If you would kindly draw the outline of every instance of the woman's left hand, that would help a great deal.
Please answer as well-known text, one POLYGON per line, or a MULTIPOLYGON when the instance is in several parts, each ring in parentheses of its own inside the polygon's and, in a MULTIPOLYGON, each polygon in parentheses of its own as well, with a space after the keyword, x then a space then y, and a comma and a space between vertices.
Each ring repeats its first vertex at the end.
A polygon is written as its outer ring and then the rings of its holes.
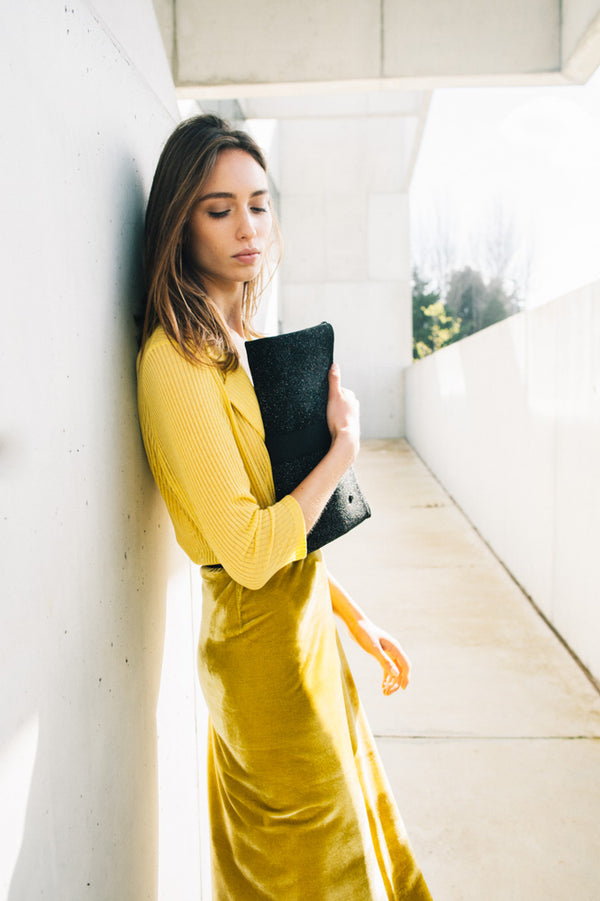
POLYGON ((410 661, 398 642, 388 633, 377 626, 365 616, 348 625, 352 636, 363 650, 372 655, 380 664, 383 670, 383 682, 382 686, 384 695, 390 695, 400 688, 404 689, 408 686, 410 678, 410 661))

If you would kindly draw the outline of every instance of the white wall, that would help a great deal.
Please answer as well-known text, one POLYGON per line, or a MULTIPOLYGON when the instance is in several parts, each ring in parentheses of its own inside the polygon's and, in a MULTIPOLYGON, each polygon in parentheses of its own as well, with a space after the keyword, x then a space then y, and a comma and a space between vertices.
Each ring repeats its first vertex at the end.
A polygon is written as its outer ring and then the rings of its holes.
POLYGON ((516 316, 415 363, 406 373, 407 438, 501 559, 595 677, 600 679, 600 588, 598 582, 597 561, 600 524, 600 282, 538 308, 516 316))
MULTIPOLYGON (((309 91, 334 83, 352 89, 369 90, 387 82, 387 87, 447 87, 449 79, 469 83, 522 83, 526 81, 561 82, 561 3, 557 0, 479 0, 475 3, 470 0, 353 0, 352 4, 306 0, 301 4, 255 0, 250 17, 241 14, 237 0, 208 4, 190 0, 155 0, 177 83, 190 96, 239 96, 226 91, 237 83, 259 94, 282 92, 281 84, 303 86, 309 91), (248 54, 247 50, 256 44, 256 52, 248 54)), ((598 6, 597 0, 565 0, 570 11, 568 44, 582 36, 589 5, 598 6)))
POLYGON ((189 571, 180 554, 170 551, 170 528, 145 463, 136 416, 134 310, 141 293, 140 246, 145 201, 160 148, 177 119, 174 91, 150 0, 48 3, 25 0, 2 5, 0 28, 2 67, 1 191, 3 212, 0 455, 2 595, 0 758, 0 897, 15 901, 43 898, 52 901, 140 901, 157 897, 159 806, 157 762, 161 758, 161 787, 169 780, 169 767, 180 766, 180 794, 186 796, 176 812, 161 795, 161 840, 183 818, 194 853, 181 846, 172 858, 161 857, 161 896, 166 899, 199 898, 198 775, 193 718, 174 757, 168 744, 177 745, 175 727, 189 705, 194 716, 195 668, 189 571), (169 617, 188 618, 177 655, 171 651, 176 629, 168 631, 166 655, 173 664, 162 690, 176 699, 174 712, 161 703, 158 751, 156 716, 165 627, 167 583, 171 592, 169 617), (187 894, 170 882, 178 855, 188 879, 187 894), (189 674, 187 697, 175 691, 176 667, 189 674))
POLYGON ((280 120, 280 174, 281 222, 284 240, 280 312, 282 331, 291 331, 328 319, 336 331, 336 354, 345 384, 356 392, 361 402, 362 431, 365 437, 394 437, 404 433, 402 371, 411 359, 411 308, 408 201, 407 188, 419 138, 419 116, 415 114, 331 115, 331 98, 322 98, 325 114, 280 120))
POLYGON ((561 54, 563 69, 569 78, 582 82, 588 79, 598 66, 598 60, 600 53, 600 11, 597 0, 562 0, 561 5, 562 28, 561 47, 561 54))

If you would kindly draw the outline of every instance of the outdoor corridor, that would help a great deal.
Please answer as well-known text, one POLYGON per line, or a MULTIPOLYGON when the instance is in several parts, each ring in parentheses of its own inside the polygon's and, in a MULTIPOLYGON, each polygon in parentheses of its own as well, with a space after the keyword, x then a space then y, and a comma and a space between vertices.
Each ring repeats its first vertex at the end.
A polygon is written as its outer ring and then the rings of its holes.
POLYGON ((436 901, 599 901, 600 889, 600 695, 460 511, 405 441, 365 441, 356 468, 374 517, 325 551, 328 565, 370 616, 398 637, 413 663, 412 681, 407 691, 386 699, 381 693, 378 666, 343 636, 357 683, 416 853, 436 901))

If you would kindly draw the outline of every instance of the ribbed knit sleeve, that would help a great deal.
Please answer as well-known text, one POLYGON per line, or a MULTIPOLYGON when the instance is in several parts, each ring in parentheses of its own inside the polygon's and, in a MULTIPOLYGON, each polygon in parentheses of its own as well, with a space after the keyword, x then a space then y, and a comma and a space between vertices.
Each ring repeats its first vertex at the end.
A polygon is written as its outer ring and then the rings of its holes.
POLYGON ((260 506, 252 489, 242 454, 234 433, 233 411, 225 393, 222 374, 216 366, 191 364, 165 340, 148 344, 138 364, 138 394, 141 428, 151 468, 171 514, 181 545, 187 550, 179 524, 183 516, 198 533, 199 544, 208 546, 215 558, 235 581, 251 589, 261 588, 282 566, 306 556, 306 539, 303 515, 299 505, 291 495, 268 506, 260 506))

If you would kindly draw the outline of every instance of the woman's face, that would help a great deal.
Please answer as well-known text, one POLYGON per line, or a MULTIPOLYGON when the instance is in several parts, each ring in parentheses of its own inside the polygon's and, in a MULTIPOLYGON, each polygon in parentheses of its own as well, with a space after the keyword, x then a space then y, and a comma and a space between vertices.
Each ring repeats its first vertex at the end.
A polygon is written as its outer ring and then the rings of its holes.
POLYGON ((262 266, 272 228, 272 222, 266 174, 260 165, 245 151, 231 148, 221 152, 199 200, 194 205, 188 225, 188 249, 207 281, 215 288, 230 293, 232 288, 254 278, 262 266))

